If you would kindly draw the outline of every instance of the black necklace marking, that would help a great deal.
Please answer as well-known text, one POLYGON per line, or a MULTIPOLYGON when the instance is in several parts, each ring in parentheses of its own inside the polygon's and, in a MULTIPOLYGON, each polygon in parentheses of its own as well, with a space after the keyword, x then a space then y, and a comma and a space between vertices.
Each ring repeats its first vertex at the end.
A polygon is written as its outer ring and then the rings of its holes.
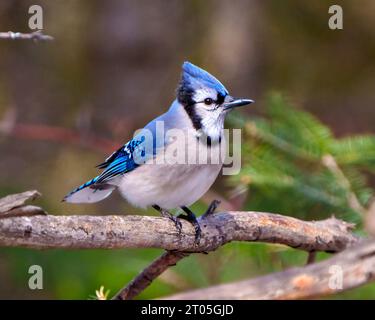
POLYGON ((206 144, 209 148, 214 144, 219 144, 220 146, 222 139, 221 135, 218 140, 219 141, 213 141, 211 137, 210 136, 206 136, 207 139, 202 139, 202 136, 197 136, 197 141, 198 139, 200 143, 202 143, 206 144))

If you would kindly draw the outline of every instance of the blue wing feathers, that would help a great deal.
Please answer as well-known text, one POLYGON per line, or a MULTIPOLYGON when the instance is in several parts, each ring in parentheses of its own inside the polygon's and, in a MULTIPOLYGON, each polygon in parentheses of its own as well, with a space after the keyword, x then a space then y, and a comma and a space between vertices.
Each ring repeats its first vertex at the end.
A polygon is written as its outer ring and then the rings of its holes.
POLYGON ((145 140, 143 136, 138 139, 134 138, 106 159, 106 161, 98 165, 99 168, 105 169, 99 177, 96 183, 101 183, 110 179, 118 175, 120 175, 133 170, 140 165, 135 162, 133 155, 139 145, 145 140))
POLYGON ((131 140, 119 149, 113 153, 102 163, 97 166, 99 168, 104 170, 100 175, 83 184, 72 191, 68 195, 64 197, 63 201, 72 202, 94 202, 99 201, 109 195, 115 187, 107 182, 117 176, 133 170, 140 165, 134 160, 134 156, 139 154, 144 155, 144 151, 141 149, 137 151, 137 147, 145 140, 144 136, 139 138, 135 138, 131 140))

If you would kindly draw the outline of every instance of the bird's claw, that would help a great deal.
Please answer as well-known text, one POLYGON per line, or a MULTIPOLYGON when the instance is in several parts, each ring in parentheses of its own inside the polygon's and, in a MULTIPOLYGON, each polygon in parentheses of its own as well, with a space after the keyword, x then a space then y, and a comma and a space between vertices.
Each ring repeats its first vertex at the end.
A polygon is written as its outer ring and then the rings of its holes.
POLYGON ((166 210, 162 210, 161 212, 162 216, 167 218, 171 220, 174 224, 178 232, 178 234, 181 234, 182 230, 182 225, 180 220, 176 217, 167 211, 166 210))
POLYGON ((200 243, 201 237, 201 229, 199 224, 195 216, 189 215, 180 214, 178 217, 179 219, 183 219, 189 222, 193 225, 195 232, 195 243, 198 244, 200 243))
POLYGON ((173 215, 170 219, 173 221, 178 232, 178 234, 181 234, 182 230, 182 225, 180 220, 174 216, 173 215))
POLYGON ((182 225, 180 220, 176 217, 172 215, 169 217, 168 217, 174 224, 178 232, 178 234, 181 234, 182 230, 182 225))
POLYGON ((195 231, 195 243, 198 245, 200 243, 201 237, 201 229, 199 224, 198 221, 195 225, 193 222, 193 224, 195 231))
POLYGON ((219 200, 213 200, 206 211, 202 216, 202 219, 204 219, 208 217, 208 216, 213 214, 217 208, 219 206, 220 202, 219 200))

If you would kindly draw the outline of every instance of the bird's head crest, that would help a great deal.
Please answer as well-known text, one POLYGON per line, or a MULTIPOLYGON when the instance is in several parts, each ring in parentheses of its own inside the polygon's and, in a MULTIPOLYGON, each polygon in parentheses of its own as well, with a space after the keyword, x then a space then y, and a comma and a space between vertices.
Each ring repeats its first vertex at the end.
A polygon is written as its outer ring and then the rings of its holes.
POLYGON ((189 62, 185 61, 182 66, 182 74, 180 82, 177 91, 177 97, 180 102, 187 105, 194 94, 194 92, 200 89, 207 89, 205 88, 215 89, 220 95, 225 96, 228 94, 228 91, 220 81, 212 75, 206 71, 189 62))

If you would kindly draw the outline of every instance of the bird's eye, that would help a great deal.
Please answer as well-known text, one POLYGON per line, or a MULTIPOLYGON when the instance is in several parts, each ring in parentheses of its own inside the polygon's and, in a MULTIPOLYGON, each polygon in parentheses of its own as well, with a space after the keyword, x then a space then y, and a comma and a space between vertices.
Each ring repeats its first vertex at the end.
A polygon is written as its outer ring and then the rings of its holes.
POLYGON ((207 105, 211 105, 213 103, 213 99, 211 98, 206 98, 204 101, 205 104, 207 105))

